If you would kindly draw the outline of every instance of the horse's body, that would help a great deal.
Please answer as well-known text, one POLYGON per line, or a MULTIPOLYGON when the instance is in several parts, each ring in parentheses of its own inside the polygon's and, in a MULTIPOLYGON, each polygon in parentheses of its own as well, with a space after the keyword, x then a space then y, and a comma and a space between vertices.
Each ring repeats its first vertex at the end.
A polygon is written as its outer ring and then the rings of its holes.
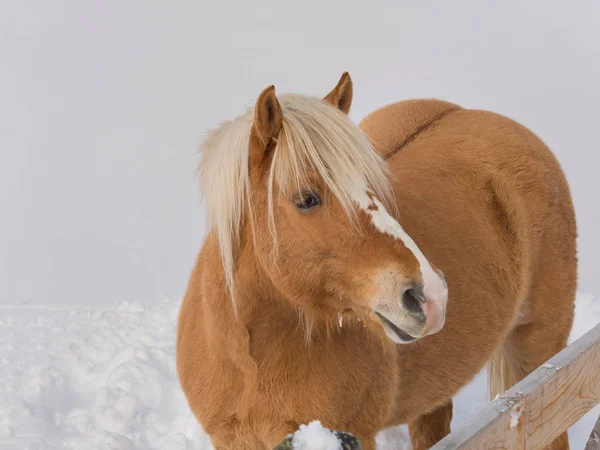
MULTIPOLYGON (((388 164, 400 224, 431 262, 444 273, 450 292, 444 328, 428 324, 433 306, 426 307, 427 324, 417 340, 400 346, 387 338, 375 316, 360 305, 310 306, 308 311, 286 299, 285 289, 297 282, 313 283, 309 267, 317 262, 298 259, 294 277, 279 286, 260 255, 265 237, 252 238, 249 224, 242 225, 239 246, 235 258, 235 308, 227 292, 218 236, 214 231, 208 235, 197 262, 181 310, 177 353, 180 379, 193 411, 218 450, 232 449, 271 450, 286 434, 295 431, 300 424, 319 419, 324 426, 357 434, 366 450, 374 450, 374 437, 382 428, 408 422, 414 449, 428 448, 448 433, 452 411, 451 397, 490 361, 490 384, 492 396, 508 388, 565 346, 571 327, 576 284, 575 221, 568 186, 558 163, 546 146, 529 131, 507 118, 488 112, 468 110, 436 100, 398 102, 370 114, 360 125, 388 164), (307 314, 308 332, 300 312, 307 314)), ((387 241, 380 241, 367 253, 345 255, 350 266, 359 258, 372 265, 387 256, 387 241)), ((569 449, 566 434, 553 443, 553 450, 569 449)), ((358 245, 340 232, 339 246, 348 245, 354 252, 358 245)), ((326 99, 347 112, 346 97, 326 99)), ((296 226, 279 217, 276 230, 296 226)), ((260 109, 255 116, 256 134, 260 132, 260 109)), ((256 204, 256 221, 265 212, 256 204)), ((404 330, 412 324, 398 319, 404 330)), ((302 227, 312 226, 305 218, 302 227)))

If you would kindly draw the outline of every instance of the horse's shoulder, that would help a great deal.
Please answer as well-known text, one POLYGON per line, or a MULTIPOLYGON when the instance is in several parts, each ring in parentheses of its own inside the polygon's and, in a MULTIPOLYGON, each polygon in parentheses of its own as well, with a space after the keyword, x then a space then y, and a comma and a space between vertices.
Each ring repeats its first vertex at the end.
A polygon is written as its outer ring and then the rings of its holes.
POLYGON ((455 110, 461 109, 459 105, 436 99, 415 99, 401 101, 381 107, 368 115, 361 121, 359 126, 371 140, 376 150, 386 159, 412 140, 420 133, 434 124, 448 114, 455 110))

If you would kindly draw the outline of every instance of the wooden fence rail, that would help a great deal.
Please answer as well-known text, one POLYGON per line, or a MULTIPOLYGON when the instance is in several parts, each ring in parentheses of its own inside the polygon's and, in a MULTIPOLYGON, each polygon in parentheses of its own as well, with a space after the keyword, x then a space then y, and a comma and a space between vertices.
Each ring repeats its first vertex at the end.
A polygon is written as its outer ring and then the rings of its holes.
POLYGON ((600 402, 600 324, 570 345, 490 404, 471 421, 435 445, 431 450, 476 450, 499 449, 532 450, 543 449, 600 402))

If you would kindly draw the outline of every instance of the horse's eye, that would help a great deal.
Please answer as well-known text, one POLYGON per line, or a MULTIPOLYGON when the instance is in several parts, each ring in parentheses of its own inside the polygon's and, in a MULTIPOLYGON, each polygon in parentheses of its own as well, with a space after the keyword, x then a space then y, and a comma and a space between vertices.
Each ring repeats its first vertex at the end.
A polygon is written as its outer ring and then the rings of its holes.
POLYGON ((319 198, 315 193, 311 192, 304 192, 295 197, 293 201, 296 207, 302 212, 307 212, 311 211, 322 203, 319 198))

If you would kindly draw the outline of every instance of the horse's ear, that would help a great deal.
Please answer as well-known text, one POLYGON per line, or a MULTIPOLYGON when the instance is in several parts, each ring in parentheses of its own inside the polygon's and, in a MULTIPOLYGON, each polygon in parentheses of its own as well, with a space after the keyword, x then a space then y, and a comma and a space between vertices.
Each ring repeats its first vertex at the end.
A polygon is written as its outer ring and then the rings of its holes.
POLYGON ((353 84, 350 76, 348 72, 344 72, 334 89, 326 96, 325 95, 324 100, 330 103, 335 107, 347 114, 349 113, 352 101, 353 93, 353 84))
POLYGON ((263 90, 256 103, 254 113, 254 122, 253 126, 262 151, 269 149, 272 145, 276 144, 282 125, 283 114, 278 100, 275 94, 275 87, 271 85, 263 90))

